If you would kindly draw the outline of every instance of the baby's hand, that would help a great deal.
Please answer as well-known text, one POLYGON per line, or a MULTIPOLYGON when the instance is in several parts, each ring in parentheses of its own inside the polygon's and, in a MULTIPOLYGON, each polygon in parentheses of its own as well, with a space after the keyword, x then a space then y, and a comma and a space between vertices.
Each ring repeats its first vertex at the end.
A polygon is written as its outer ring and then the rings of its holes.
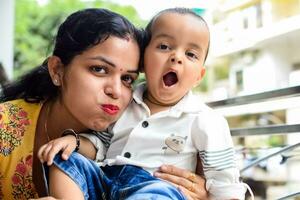
POLYGON ((54 156, 61 151, 62 151, 62 159, 67 160, 76 147, 76 139, 75 137, 71 135, 69 135, 49 141, 48 143, 41 146, 38 152, 38 157, 42 163, 47 162, 48 167, 49 166, 52 165, 54 156))

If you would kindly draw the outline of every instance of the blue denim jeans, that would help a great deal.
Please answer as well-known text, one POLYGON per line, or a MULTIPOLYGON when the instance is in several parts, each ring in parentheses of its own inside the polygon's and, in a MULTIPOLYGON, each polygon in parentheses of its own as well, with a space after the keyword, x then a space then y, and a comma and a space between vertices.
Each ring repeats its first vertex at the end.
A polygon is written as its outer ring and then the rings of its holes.
POLYGON ((139 167, 130 165, 98 167, 94 161, 88 159, 77 153, 73 153, 67 161, 62 160, 60 155, 57 155, 54 160, 54 164, 71 178, 80 188, 84 195, 85 199, 91 199, 116 200, 120 200, 124 199, 129 200, 186 200, 184 196, 177 188, 163 180, 154 177, 148 172, 139 167))

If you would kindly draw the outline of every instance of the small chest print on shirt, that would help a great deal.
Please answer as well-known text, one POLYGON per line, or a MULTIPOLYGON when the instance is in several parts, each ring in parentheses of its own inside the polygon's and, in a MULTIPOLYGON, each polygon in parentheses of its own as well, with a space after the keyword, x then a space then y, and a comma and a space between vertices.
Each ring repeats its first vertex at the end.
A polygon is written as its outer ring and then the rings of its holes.
POLYGON ((165 154, 174 153, 178 153, 178 154, 183 151, 184 148, 186 143, 187 136, 183 137, 181 136, 177 136, 174 134, 170 134, 172 135, 168 137, 165 139, 165 144, 167 145, 161 148, 163 149, 165 154))

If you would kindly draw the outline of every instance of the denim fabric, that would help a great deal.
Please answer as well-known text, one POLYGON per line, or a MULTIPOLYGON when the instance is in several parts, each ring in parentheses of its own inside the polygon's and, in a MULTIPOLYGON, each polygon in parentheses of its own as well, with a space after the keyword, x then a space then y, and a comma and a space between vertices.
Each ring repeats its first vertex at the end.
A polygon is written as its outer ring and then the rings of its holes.
POLYGON ((54 164, 71 178, 81 189, 84 195, 85 199, 89 199, 117 200, 124 200, 122 199, 131 200, 185 200, 185 198, 177 188, 166 182, 156 178, 142 168, 130 165, 98 167, 94 161, 88 159, 77 153, 73 153, 67 161, 62 160, 60 155, 57 155, 54 160, 54 164))
POLYGON ((71 178, 80 188, 84 195, 85 200, 86 199, 102 199, 100 195, 105 195, 102 190, 102 187, 101 180, 99 177, 103 176, 102 172, 95 162, 86 158, 80 154, 78 153, 72 153, 72 154, 67 161, 62 160, 61 155, 56 155, 54 159, 54 164, 71 178))

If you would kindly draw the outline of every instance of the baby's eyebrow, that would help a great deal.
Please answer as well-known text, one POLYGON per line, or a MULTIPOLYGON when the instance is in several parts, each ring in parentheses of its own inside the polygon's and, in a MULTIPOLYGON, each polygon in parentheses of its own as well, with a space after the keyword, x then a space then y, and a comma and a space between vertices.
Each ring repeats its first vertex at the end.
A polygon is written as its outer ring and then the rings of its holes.
POLYGON ((156 39, 161 38, 167 38, 174 39, 174 37, 170 35, 164 33, 160 33, 160 34, 155 35, 152 37, 156 39))
POLYGON ((189 43, 188 45, 197 50, 200 50, 202 52, 203 51, 202 47, 195 43, 191 43, 193 42, 189 43))

